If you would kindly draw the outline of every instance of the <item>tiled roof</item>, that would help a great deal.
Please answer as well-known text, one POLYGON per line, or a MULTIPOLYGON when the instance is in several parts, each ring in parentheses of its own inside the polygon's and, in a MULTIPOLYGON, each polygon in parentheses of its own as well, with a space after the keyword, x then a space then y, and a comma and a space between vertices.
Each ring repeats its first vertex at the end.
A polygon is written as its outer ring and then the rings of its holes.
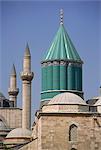
POLYGON ((64 27, 64 25, 60 25, 59 29, 52 43, 45 56, 44 57, 43 61, 54 60, 60 60, 60 59, 64 60, 68 60, 79 61, 81 62, 81 59, 74 46, 71 40, 64 27))

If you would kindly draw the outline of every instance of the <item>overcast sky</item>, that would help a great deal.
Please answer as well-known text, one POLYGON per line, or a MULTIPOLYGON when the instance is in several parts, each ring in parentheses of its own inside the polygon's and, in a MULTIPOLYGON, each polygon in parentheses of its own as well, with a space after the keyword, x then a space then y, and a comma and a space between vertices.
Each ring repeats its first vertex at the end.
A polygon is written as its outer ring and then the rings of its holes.
POLYGON ((99 94, 99 88, 101 84, 101 52, 100 54, 101 48, 101 2, 99 1, 53 1, 36 1, 0 1, 0 60, 0 90, 7 98, 8 96, 7 92, 9 81, 9 76, 13 63, 15 64, 17 72, 17 78, 18 86, 20 90, 18 98, 18 106, 22 107, 21 106, 21 84, 20 73, 22 70, 22 63, 24 52, 26 45, 28 41, 32 57, 32 70, 35 74, 32 86, 32 115, 38 107, 40 102, 41 80, 41 67, 40 63, 46 51, 50 46, 53 39, 59 27, 59 10, 62 8, 64 11, 64 25, 78 52, 84 62, 83 69, 83 88, 84 92, 85 100, 99 94))

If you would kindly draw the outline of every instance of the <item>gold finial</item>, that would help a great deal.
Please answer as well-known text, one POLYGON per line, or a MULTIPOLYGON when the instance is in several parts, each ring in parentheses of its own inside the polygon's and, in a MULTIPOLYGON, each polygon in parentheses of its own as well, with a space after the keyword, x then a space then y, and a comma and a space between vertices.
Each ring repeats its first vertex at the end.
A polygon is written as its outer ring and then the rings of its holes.
POLYGON ((63 25, 63 9, 60 9, 60 25, 63 25))

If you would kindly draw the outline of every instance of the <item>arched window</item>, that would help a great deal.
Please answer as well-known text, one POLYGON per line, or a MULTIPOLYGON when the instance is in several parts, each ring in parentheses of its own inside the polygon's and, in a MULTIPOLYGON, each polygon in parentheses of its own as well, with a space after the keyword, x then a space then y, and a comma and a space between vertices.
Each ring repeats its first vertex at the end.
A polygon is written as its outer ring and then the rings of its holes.
MULTIPOLYGON (((72 124, 69 129, 69 141, 77 141, 77 126, 74 124, 72 124)), ((74 148, 74 150, 75 150, 75 149, 74 148)))
POLYGON ((70 150, 78 150, 74 148, 73 148, 70 150))

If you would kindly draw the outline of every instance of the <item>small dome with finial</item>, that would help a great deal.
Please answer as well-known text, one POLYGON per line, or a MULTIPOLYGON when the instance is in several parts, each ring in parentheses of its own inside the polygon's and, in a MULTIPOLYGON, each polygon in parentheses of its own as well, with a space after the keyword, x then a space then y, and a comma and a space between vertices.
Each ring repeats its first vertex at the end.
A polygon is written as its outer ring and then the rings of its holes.
POLYGON ((31 56, 29 47, 28 43, 27 43, 25 51, 25 55, 23 56, 31 56))

